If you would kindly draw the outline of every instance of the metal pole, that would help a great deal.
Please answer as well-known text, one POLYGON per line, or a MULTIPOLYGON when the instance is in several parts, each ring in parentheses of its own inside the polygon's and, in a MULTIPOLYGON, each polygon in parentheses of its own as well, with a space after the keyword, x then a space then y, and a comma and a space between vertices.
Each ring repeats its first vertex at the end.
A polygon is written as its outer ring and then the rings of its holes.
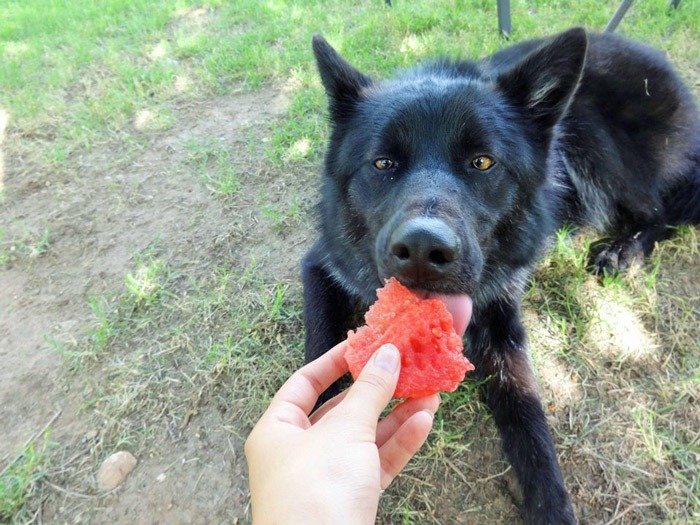
POLYGON ((625 15, 634 0, 623 0, 611 19, 603 32, 613 33, 617 27, 622 19, 625 15))
POLYGON ((498 20, 499 31, 504 38, 509 38, 511 33, 510 0, 497 0, 497 4, 498 20))

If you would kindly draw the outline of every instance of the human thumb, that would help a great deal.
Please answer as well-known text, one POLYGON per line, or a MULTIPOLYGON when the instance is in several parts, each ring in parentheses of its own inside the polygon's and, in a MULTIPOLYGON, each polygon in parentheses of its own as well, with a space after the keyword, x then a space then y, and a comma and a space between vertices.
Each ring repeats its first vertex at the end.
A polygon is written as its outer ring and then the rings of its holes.
POLYGON ((400 366, 400 354, 397 348, 391 344, 385 344, 377 350, 367 363, 355 382, 350 388, 343 403, 346 409, 358 413, 357 417, 370 421, 375 425, 379 417, 392 398, 398 381, 400 366))

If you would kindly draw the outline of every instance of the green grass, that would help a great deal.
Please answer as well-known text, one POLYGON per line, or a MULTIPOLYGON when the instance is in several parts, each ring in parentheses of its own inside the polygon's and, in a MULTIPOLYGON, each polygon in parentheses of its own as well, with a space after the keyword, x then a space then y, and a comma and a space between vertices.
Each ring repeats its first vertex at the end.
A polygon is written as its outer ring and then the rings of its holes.
POLYGON ((90 298, 93 319, 85 340, 76 344, 56 344, 54 348, 76 362, 74 368, 80 376, 85 372, 85 398, 90 400, 85 408, 98 410, 114 428, 104 430, 108 436, 119 435, 122 441, 136 430, 123 421, 145 411, 157 400, 171 402, 180 389, 167 386, 168 377, 178 384, 184 376, 187 386, 200 383, 206 386, 223 374, 234 380, 230 395, 250 424, 274 392, 286 378, 287 371, 299 365, 301 354, 299 298, 288 298, 288 284, 267 281, 255 262, 237 271, 217 270, 213 276, 191 280, 169 274, 164 262, 150 248, 127 273, 123 288, 114 295, 90 298), (100 362, 101 373, 93 377, 92 364, 100 362), (107 384, 102 377, 111 377, 107 384), (282 348, 290 349, 280 355, 282 348))
POLYGON ((0 523, 4 523, 21 516, 26 518, 24 511, 25 503, 34 495, 34 491, 44 473, 44 456, 48 443, 48 432, 44 432, 43 442, 37 444, 35 439, 29 442, 14 460, 5 467, 0 474, 0 523))
POLYGON ((237 176, 235 163, 231 157, 231 151, 222 143, 202 143, 194 141, 185 145, 189 155, 188 164, 191 168, 212 192, 223 197, 233 197, 240 191, 240 181, 237 176))
MULTIPOLYGON (((313 67, 310 46, 311 34, 320 32, 358 67, 378 77, 437 53, 478 58, 507 44, 497 35, 495 9, 491 2, 455 1, 397 2, 392 10, 379 1, 339 2, 256 0, 221 1, 111 0, 97 3, 84 0, 66 3, 31 0, 0 4, 0 107, 10 114, 10 130, 56 143, 47 155, 59 160, 78 145, 89 146, 107 131, 147 125, 166 130, 173 122, 168 105, 173 101, 210 92, 221 93, 239 89, 255 89, 268 82, 292 83, 293 91, 289 116, 275 135, 271 155, 277 160, 300 154, 295 146, 308 141, 304 155, 320 153, 325 126, 319 118, 323 100, 313 67)), ((655 0, 634 5, 619 31, 659 44, 681 60, 696 64, 700 51, 687 43, 700 40, 696 22, 700 15, 697 4, 690 1, 677 10, 669 11, 666 0, 655 0)), ((546 34, 577 24, 602 29, 618 2, 513 2, 513 41, 546 34)))
MULTIPOLYGON (((186 129, 198 115, 188 104, 214 97, 226 104, 236 92, 277 89, 289 100, 285 115, 235 141, 221 133, 179 140, 185 159, 172 169, 207 188, 228 213, 233 238, 227 253, 199 251, 191 256, 211 265, 195 270, 168 256, 168 239, 158 239, 132 259, 118 288, 87 296, 91 316, 87 330, 63 341, 49 335, 46 343, 68 362, 75 391, 79 389, 83 416, 100 422, 99 446, 89 452, 94 463, 105 449, 122 443, 138 449, 153 440, 159 414, 166 413, 180 425, 191 408, 192 394, 222 398, 241 435, 248 430, 278 387, 302 361, 301 293, 298 280, 280 279, 273 264, 310 221, 313 199, 308 188, 315 184, 327 133, 324 94, 315 69, 309 40, 318 31, 359 69, 379 78, 433 56, 480 57, 508 45, 498 34, 495 2, 482 0, 395 1, 391 10, 380 0, 338 2, 267 0, 118 0, 65 2, 26 0, 0 3, 0 117, 10 117, 0 145, 6 165, 30 169, 48 180, 93 177, 77 160, 93 150, 135 156, 168 131, 186 129), (249 251, 268 242, 272 256, 256 262, 249 251)), ((665 244, 644 268, 624 278, 597 279, 586 269, 591 236, 562 231, 536 272, 524 303, 535 364, 550 403, 563 462, 578 480, 595 479, 618 492, 588 495, 594 518, 609 517, 618 497, 644 505, 628 519, 680 520, 700 514, 700 491, 696 476, 698 457, 697 414, 686 408, 697 399, 700 365, 696 299, 675 290, 671 265, 692 266, 698 255, 696 229, 681 228, 678 237, 665 244), (654 484, 616 466, 616 461, 641 470, 654 467, 654 484)), ((478 385, 467 383, 444 397, 431 438, 400 481, 383 498, 380 520, 389 523, 429 523, 480 515, 464 501, 465 480, 472 481, 475 449, 489 461, 501 457, 489 414, 479 402, 478 385)), ((691 79, 700 63, 700 3, 683 0, 680 10, 668 10, 668 0, 636 1, 618 31, 662 47, 691 79)), ((525 0, 512 3, 513 41, 554 33, 575 24, 601 30, 620 2, 525 0)), ((0 478, 1 520, 18 521, 43 501, 36 493, 46 457, 32 448, 0 478)), ((50 223, 31 228, 19 221, 0 227, 0 267, 49 255, 55 238, 50 223)), ((498 464, 478 478, 499 477, 506 466, 498 464)), ((117 210, 129 208, 114 183, 117 210)), ((128 168, 131 158, 114 159, 107 165, 128 168)))
POLYGON ((51 227, 47 225, 41 230, 36 230, 31 228, 27 228, 21 221, 11 224, 7 231, 0 227, 0 269, 19 258, 34 259, 45 254, 51 248, 51 227))

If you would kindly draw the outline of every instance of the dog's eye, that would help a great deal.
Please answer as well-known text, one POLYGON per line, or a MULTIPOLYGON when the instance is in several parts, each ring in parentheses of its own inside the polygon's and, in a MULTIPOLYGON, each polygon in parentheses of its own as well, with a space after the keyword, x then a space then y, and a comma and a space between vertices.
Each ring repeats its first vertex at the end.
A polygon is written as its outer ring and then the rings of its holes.
POLYGON ((472 166, 477 169, 481 171, 485 171, 491 168, 495 163, 495 161, 489 157, 484 155, 480 155, 472 160, 472 166))
POLYGON ((380 158, 376 160, 375 160, 373 164, 376 169, 383 171, 390 169, 395 166, 395 163, 391 160, 387 158, 380 158))

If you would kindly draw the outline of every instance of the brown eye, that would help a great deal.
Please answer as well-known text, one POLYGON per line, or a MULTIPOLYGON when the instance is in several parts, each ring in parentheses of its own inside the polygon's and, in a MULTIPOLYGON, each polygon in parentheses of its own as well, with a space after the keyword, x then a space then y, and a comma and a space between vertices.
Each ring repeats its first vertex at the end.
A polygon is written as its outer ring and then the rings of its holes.
POLYGON ((481 171, 485 171, 491 168, 495 163, 495 161, 489 157, 484 155, 482 155, 477 157, 472 160, 472 166, 481 171))
POLYGON ((387 158, 380 158, 376 160, 375 160, 373 164, 376 169, 383 171, 390 169, 395 166, 394 162, 387 158))

